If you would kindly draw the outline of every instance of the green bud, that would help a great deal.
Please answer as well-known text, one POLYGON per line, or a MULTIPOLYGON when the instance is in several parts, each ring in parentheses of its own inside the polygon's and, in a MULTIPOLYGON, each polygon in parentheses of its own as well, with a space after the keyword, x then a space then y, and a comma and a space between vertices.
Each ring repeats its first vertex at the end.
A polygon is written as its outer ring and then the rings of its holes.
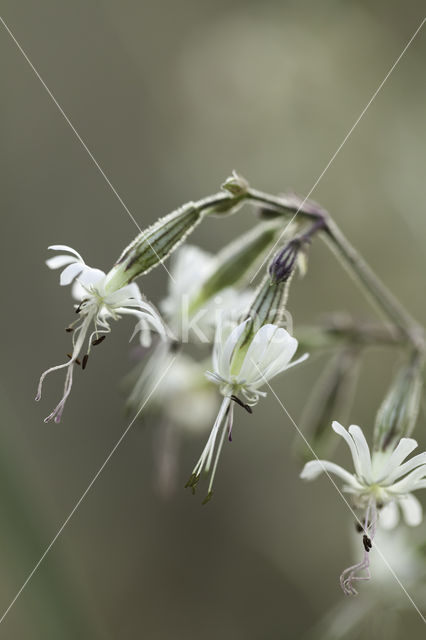
POLYGON ((234 170, 231 176, 227 178, 225 182, 221 186, 222 190, 228 191, 230 193, 234 196, 239 196, 244 195, 249 191, 250 186, 247 180, 240 175, 234 170))
POLYGON ((195 203, 190 202, 160 219, 147 229, 141 232, 123 252, 115 265, 109 274, 107 287, 111 290, 117 289, 129 283, 139 276, 145 274, 159 264, 164 262, 167 258, 186 238, 205 217, 211 215, 223 215, 235 213, 242 206, 245 195, 242 191, 233 195, 222 193, 207 197, 195 203))
POLYGON ((417 420, 420 405, 422 384, 422 372, 423 360, 419 355, 415 354, 410 362, 399 369, 377 413, 374 431, 374 449, 385 451, 390 445, 394 445, 400 438, 410 436, 417 420))
POLYGON ((217 256, 215 261, 216 267, 203 284, 190 306, 192 312, 225 288, 237 285, 250 272, 255 269, 256 264, 264 255, 275 240, 283 225, 275 223, 262 223, 225 247, 217 256))
MULTIPOLYGON (((330 426, 333 420, 337 420, 343 424, 347 422, 352 405, 360 367, 360 352, 358 348, 349 346, 341 349, 330 361, 314 386, 306 404, 300 420, 300 430, 305 434, 312 448, 320 459, 329 458, 338 443, 330 426)), ((298 435, 294 442, 295 454, 305 463, 312 458, 312 452, 298 435)))

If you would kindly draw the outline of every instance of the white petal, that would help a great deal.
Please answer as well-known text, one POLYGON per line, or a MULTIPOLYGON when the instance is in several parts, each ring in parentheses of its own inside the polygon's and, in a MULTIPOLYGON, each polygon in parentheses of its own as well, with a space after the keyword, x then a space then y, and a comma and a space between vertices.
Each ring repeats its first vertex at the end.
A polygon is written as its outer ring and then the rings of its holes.
POLYGON ((422 518, 423 514, 422 506, 418 500, 415 496, 409 493, 399 499, 399 504, 403 513, 404 518, 406 523, 410 526, 418 526, 422 522, 422 518))
POLYGON ((409 474, 402 479, 386 488, 387 490, 395 494, 404 494, 416 489, 417 482, 421 480, 426 477, 426 465, 422 465, 414 470, 409 474))
POLYGON ((254 337, 248 350, 238 376, 242 380, 246 380, 250 383, 255 381, 272 379, 276 375, 286 369, 298 346, 298 341, 294 338, 284 329, 272 324, 268 324, 261 327, 254 337))
POLYGON ((401 438, 397 446, 380 472, 380 478, 385 478, 391 474, 391 473, 396 471, 397 467, 399 467, 408 455, 418 446, 416 440, 409 438, 401 438))
POLYGON ((74 262, 67 266, 63 271, 60 276, 60 285, 63 286, 69 285, 75 277, 77 277, 83 271, 84 265, 78 262, 74 262))
POLYGON ((395 469, 393 472, 391 472, 386 480, 390 483, 403 476, 419 466, 426 464, 426 452, 417 455, 412 458, 411 459, 395 469))
POLYGON ((67 245, 63 245, 59 244, 60 245, 52 245, 48 247, 48 250, 62 251, 66 251, 71 253, 77 257, 80 261, 84 263, 84 261, 80 254, 75 250, 67 245))
POLYGON ((359 485, 354 475, 350 473, 337 464, 323 460, 313 460, 306 463, 300 475, 301 478, 305 480, 312 480, 319 476, 322 473, 330 472, 340 477, 351 486, 359 490, 359 485))
POLYGON ((51 269, 56 269, 61 268, 67 265, 76 262, 75 257, 69 255, 65 255, 61 255, 53 256, 45 261, 46 265, 51 269))
POLYGON ((78 277, 79 282, 84 286, 94 285, 100 282, 105 277, 105 273, 101 269, 92 268, 86 265, 83 265, 83 269, 78 277))
POLYGON ((360 427, 356 425, 351 425, 349 428, 349 433, 353 438, 355 442, 357 448, 363 477, 369 482, 373 481, 372 480, 372 475, 371 456, 368 444, 364 435, 360 427))
POLYGON ((379 513, 379 521, 384 529, 393 529, 397 524, 399 520, 399 512, 395 501, 391 501, 386 505, 383 508, 379 513))
POLYGON ((230 376, 230 370, 231 360, 236 344, 244 331, 248 320, 235 327, 227 338, 224 345, 222 345, 218 360, 218 373, 227 380, 230 376))
MULTIPOLYGON (((262 375, 264 369, 263 362, 271 340, 272 340, 276 327, 275 325, 268 324, 261 327, 255 334, 252 339, 248 348, 240 369, 238 373, 238 379, 250 382, 262 375)), ((277 350, 277 357, 279 353, 279 350, 277 350)))
POLYGON ((351 451, 352 456, 355 469, 357 476, 362 477, 362 471, 361 467, 357 448, 353 439, 342 425, 336 421, 333 421, 332 426, 333 430, 339 435, 344 438, 349 447, 351 451))
POLYGON ((293 361, 288 364, 282 364, 278 362, 272 365, 267 369, 265 371, 264 375, 264 379, 270 380, 277 375, 303 362, 309 358, 309 354, 305 353, 299 358, 293 361))

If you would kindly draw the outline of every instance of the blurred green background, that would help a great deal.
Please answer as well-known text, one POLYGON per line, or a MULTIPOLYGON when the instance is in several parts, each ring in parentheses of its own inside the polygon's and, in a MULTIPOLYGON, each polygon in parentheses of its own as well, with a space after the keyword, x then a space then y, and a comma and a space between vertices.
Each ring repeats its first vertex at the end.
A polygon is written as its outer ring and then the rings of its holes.
MULTIPOLYGON (((211 194, 235 167, 257 188, 276 193, 291 189, 305 196, 424 16, 424 4, 419 1, 310 2, 217 0, 97 1, 1 1, 3 17, 142 228, 185 201, 211 194)), ((252 640, 302 638, 329 608, 343 601, 337 576, 351 561, 352 518, 327 479, 306 486, 298 480, 299 466, 291 454, 295 429, 272 396, 256 408, 254 420, 239 413, 232 446, 225 449, 212 502, 205 508, 182 488, 204 444, 204 435, 188 441, 183 451, 178 488, 172 499, 164 500, 155 491, 153 453, 154 424, 133 428, 2 624, 1 639, 153 639, 186 638, 252 640)), ((119 383, 130 367, 128 340, 131 324, 123 320, 77 381, 60 425, 42 423, 64 384, 61 375, 48 380, 40 406, 33 401, 39 372, 61 360, 70 343, 63 329, 73 315, 68 290, 57 288, 58 276, 44 267, 48 244, 65 243, 77 248, 90 264, 107 270, 137 230, 3 27, 0 31, 2 152, 1 161, 3 312, 0 477, 0 611, 8 605, 127 425, 119 383)), ((412 313, 422 322, 425 316, 424 274, 426 263, 425 172, 426 34, 423 30, 416 39, 312 195, 333 213, 343 230, 412 313)), ((293 286, 289 305, 296 325, 315 322, 325 311, 348 310, 366 319, 373 313, 322 243, 312 246, 308 276, 293 286)), ((395 354, 381 348, 366 355, 351 420, 371 430, 376 410, 395 366, 395 354)), ((313 357, 310 363, 275 381, 274 387, 296 422, 326 361, 313 357)), ((232 218, 206 221, 191 239, 212 252, 253 224, 253 214, 247 208, 232 218)), ((158 302, 165 292, 166 274, 161 267, 138 283, 149 298, 158 302)), ((425 637, 421 617, 408 605, 403 628, 410 638, 425 637)), ((389 638, 388 630, 375 628, 369 638, 389 638)), ((422 415, 415 435, 424 447, 422 415)), ((348 462, 347 452, 339 449, 341 461, 348 462)))

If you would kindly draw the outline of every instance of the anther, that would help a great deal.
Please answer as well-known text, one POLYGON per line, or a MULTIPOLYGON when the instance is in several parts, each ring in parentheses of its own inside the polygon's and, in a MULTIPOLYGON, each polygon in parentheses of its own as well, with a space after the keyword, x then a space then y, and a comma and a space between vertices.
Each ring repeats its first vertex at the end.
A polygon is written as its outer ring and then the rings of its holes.
POLYGON ((372 543, 370 538, 365 534, 363 536, 363 542, 364 548, 366 552, 369 552, 372 547, 372 543))
POLYGON ((233 395, 231 395, 230 398, 237 404, 243 408, 250 414, 254 413, 253 412, 252 407, 251 407, 247 404, 242 402, 237 396, 233 395))
POLYGON ((85 354, 82 360, 82 369, 84 370, 86 368, 89 355, 87 354, 85 354))
MULTIPOLYGON (((75 362, 77 365, 81 365, 81 361, 77 358, 76 357, 75 362)), ((68 356, 71 360, 72 358, 72 354, 67 353, 67 358, 68 356)))
POLYGON ((79 314, 83 305, 87 300, 88 299, 83 299, 79 304, 75 311, 78 315, 79 314))
POLYGON ((64 330, 67 332, 71 332, 75 329, 71 326, 68 327, 64 330))
POLYGON ((99 344, 105 340, 106 336, 104 335, 92 341, 92 345, 95 346, 99 344))
POLYGON ((355 528, 358 533, 360 533, 362 532, 364 528, 363 527, 359 521, 356 521, 355 524, 355 528))
POLYGON ((202 502, 202 505, 204 505, 208 503, 211 499, 213 495, 213 491, 209 491, 206 496, 202 502))

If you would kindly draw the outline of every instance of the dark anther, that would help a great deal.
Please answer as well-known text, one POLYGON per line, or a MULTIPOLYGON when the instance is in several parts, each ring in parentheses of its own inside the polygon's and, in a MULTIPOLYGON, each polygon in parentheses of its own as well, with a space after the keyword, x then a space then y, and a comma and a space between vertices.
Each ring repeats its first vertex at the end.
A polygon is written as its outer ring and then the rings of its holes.
POLYGON ((242 402, 237 396, 233 395, 231 395, 230 398, 237 404, 243 408, 250 414, 254 413, 253 412, 252 408, 247 404, 242 402))
POLYGON ((80 313, 81 309, 83 305, 87 300, 88 299, 83 299, 78 306, 75 311, 76 311, 77 314, 80 313))
POLYGON ((92 341, 92 345, 95 346, 99 344, 105 340, 106 336, 104 335, 92 341))
POLYGON ((68 327, 64 330, 66 330, 66 332, 71 332, 75 329, 72 327, 68 327))
POLYGON ((180 348, 180 342, 176 340, 172 340, 169 345, 170 354, 171 353, 173 354, 178 352, 180 348))
POLYGON ((192 494, 195 494, 195 490, 198 483, 199 478, 194 472, 190 477, 185 485, 185 488, 191 488, 192 492, 192 494))
POLYGON ((364 548, 366 552, 369 552, 372 547, 372 543, 370 538, 365 534, 363 536, 363 542, 364 548))
POLYGON ((209 491, 206 496, 202 502, 202 505, 204 505, 208 503, 211 499, 213 495, 213 491, 209 491))
POLYGON ((86 368, 89 355, 87 354, 85 354, 82 360, 82 369, 84 370, 86 368))
POLYGON ((355 527, 357 532, 360 533, 362 532, 364 528, 363 527, 360 523, 361 522, 357 521, 355 523, 355 527))
MULTIPOLYGON (((75 362, 77 365, 81 365, 81 361, 77 358, 76 358, 75 362)), ((69 357, 70 359, 72 358, 72 354, 69 354, 68 352, 67 357, 69 357)))

